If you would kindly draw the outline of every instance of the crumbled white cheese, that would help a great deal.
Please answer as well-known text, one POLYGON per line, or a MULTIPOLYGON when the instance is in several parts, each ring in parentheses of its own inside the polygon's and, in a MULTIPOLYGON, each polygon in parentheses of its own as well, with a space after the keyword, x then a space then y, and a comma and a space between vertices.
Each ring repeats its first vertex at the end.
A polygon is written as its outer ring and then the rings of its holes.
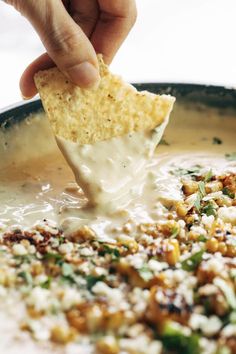
POLYGON ((215 219, 213 215, 208 215, 210 216, 204 215, 202 217, 202 223, 208 228, 210 228, 212 225, 215 219))
POLYGON ((127 256, 126 260, 127 260, 129 264, 133 266, 134 268, 138 269, 142 267, 146 259, 146 255, 144 254, 138 253, 136 254, 127 256))
POLYGON ((210 337, 218 333, 220 330, 222 326, 222 323, 218 316, 212 316, 208 318, 204 317, 206 318, 206 321, 201 324, 200 328, 202 331, 205 336, 210 337))
POLYGON ((202 324, 206 322, 207 321, 207 317, 201 314, 195 313, 193 313, 190 318, 189 320, 189 324, 190 326, 193 330, 197 330, 201 328, 202 324))
POLYGON ((34 307, 37 311, 47 310, 50 306, 51 305, 50 300, 51 292, 47 289, 42 288, 38 286, 34 288, 33 288, 28 297, 27 300, 28 305, 30 305, 34 307))
POLYGON ((236 206, 232 206, 228 207, 223 207, 219 208, 218 213, 219 218, 221 218, 224 222, 229 223, 233 224, 231 225, 236 225, 236 206))
POLYGON ((60 253, 64 254, 68 254, 72 252, 73 250, 73 243, 71 242, 67 242, 69 243, 64 243, 59 246, 59 248, 58 248, 60 253))
POLYGON ((115 304, 119 305, 120 302, 123 301, 123 296, 122 291, 118 288, 111 288, 105 283, 101 281, 99 281, 93 286, 92 290, 94 294, 103 296, 107 297, 108 301, 115 304))
POLYGON ((149 354, 161 354, 162 352, 162 345, 159 341, 155 340, 156 341, 151 341, 148 337, 143 334, 144 335, 141 335, 137 338, 132 339, 134 338, 121 339, 119 342, 121 350, 126 353, 144 354, 148 353, 149 354))
POLYGON ((27 254, 28 254, 27 250, 24 245, 20 244, 14 244, 12 248, 13 252, 14 255, 17 256, 23 256, 27 254))
POLYGON ((79 252, 80 252, 80 255, 87 257, 91 256, 95 253, 94 252, 91 248, 86 247, 82 247, 84 248, 81 248, 79 252))
POLYGON ((206 230, 202 227, 201 226, 197 226, 193 225, 191 228, 191 232, 192 231, 197 234, 201 235, 206 236, 207 234, 206 230))
POLYGON ((79 303, 80 303, 81 299, 80 293, 76 289, 72 288, 66 288, 64 291, 63 296, 61 301, 62 307, 64 310, 68 310, 72 307, 79 303))
POLYGON ((156 260, 152 259, 150 260, 149 260, 148 264, 148 268, 155 273, 158 273, 164 269, 168 268, 168 263, 164 262, 160 262, 156 260))
POLYGON ((221 332, 221 335, 224 337, 235 337, 236 335, 236 324, 229 324, 225 326, 221 332))
POLYGON ((184 220, 178 220, 178 223, 181 228, 184 228, 186 224, 184 220))
POLYGON ((209 271, 211 271, 215 273, 216 274, 220 274, 223 270, 224 272, 224 266, 223 262, 219 259, 217 259, 214 257, 215 258, 210 258, 205 264, 205 268, 209 271))

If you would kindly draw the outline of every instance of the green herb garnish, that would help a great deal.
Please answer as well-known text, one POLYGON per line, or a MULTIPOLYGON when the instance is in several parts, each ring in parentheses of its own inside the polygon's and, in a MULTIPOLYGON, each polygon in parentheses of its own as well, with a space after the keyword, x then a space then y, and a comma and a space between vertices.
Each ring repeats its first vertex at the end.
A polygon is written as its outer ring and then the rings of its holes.
POLYGON ((159 145, 163 145, 167 146, 171 145, 163 138, 162 138, 159 143, 159 145))
POLYGON ((181 167, 176 169, 172 171, 170 171, 170 173, 176 176, 181 176, 188 175, 194 177, 199 176, 200 174, 200 168, 202 167, 197 165, 193 167, 188 169, 181 168, 181 167))
POLYGON ((201 202, 203 198, 206 194, 205 187, 205 183, 202 181, 200 181, 198 185, 198 191, 194 204, 195 207, 200 214, 201 211, 201 202))
POLYGON ((18 273, 18 276, 24 280, 26 284, 31 286, 33 283, 33 279, 31 273, 25 271, 21 271, 23 272, 18 273))
POLYGON ((118 249, 114 247, 115 248, 111 247, 107 246, 109 245, 103 245, 103 249, 99 251, 99 255, 104 256, 105 254, 109 254, 112 255, 112 258, 115 259, 120 257, 120 253, 118 249))
POLYGON ((202 198, 206 195, 205 187, 205 183, 202 181, 200 181, 198 185, 199 193, 200 193, 202 198))
POLYGON ((105 279, 105 275, 98 276, 88 275, 87 277, 86 275, 87 287, 90 291, 92 288, 97 282, 102 281, 105 279))
POLYGON ((204 252, 204 250, 202 250, 194 254, 185 260, 181 263, 183 269, 187 271, 193 271, 198 267, 202 260, 204 252))
POLYGON ((213 175, 213 174, 212 170, 209 170, 205 176, 204 181, 205 183, 210 181, 213 175))
POLYGON ((201 198, 202 200, 200 193, 198 192, 194 203, 194 207, 196 208, 199 213, 200 213, 201 209, 201 198))
POLYGON ((200 354, 201 352, 199 342, 199 337, 198 335, 193 333, 189 335, 185 335, 184 331, 181 331, 181 326, 180 328, 176 327, 170 322, 165 325, 161 339, 163 343, 165 349, 172 352, 184 354, 200 354))
POLYGON ((204 235, 200 235, 198 239, 198 241, 202 242, 206 242, 207 240, 207 239, 204 235))
POLYGON ((141 278, 146 282, 147 282, 153 278, 153 273, 148 267, 145 263, 142 268, 137 269, 137 270, 141 278))
POLYGON ((233 153, 227 153, 225 154, 225 158, 229 161, 235 161, 236 159, 236 152, 231 152, 233 153))
POLYGON ((73 268, 71 264, 64 262, 61 265, 62 280, 68 282, 72 284, 77 284, 76 274, 75 273, 73 268))
POLYGON ((66 277, 74 275, 74 271, 71 265, 72 264, 67 263, 63 263, 62 266, 62 275, 66 277))
POLYGON ((222 191, 224 195, 226 195, 230 197, 232 199, 236 198, 235 197, 235 193, 231 192, 227 187, 224 187, 222 191))
POLYGON ((207 215, 208 216, 212 215, 215 216, 216 214, 216 210, 214 204, 211 202, 210 202, 203 207, 202 208, 202 213, 207 215))
POLYGON ((212 142, 214 145, 221 145, 222 144, 222 140, 218 137, 213 137, 212 142))
POLYGON ((178 236, 179 232, 179 228, 177 227, 173 227, 171 235, 170 234, 170 239, 176 238, 178 236))
POLYGON ((40 288, 41 287, 45 289, 49 289, 51 284, 52 278, 50 277, 48 277, 48 279, 40 284, 40 288))

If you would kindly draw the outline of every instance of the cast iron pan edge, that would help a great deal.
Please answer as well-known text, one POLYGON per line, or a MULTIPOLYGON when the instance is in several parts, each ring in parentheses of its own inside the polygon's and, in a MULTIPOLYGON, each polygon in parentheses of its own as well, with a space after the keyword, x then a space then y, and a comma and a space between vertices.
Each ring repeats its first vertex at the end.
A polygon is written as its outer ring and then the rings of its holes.
MULTIPOLYGON (((154 93, 165 94, 170 94, 176 97, 178 102, 195 103, 218 108, 222 109, 227 108, 236 109, 236 90, 219 86, 212 86, 192 84, 154 83, 143 83, 141 84, 134 84, 138 90, 147 90, 154 93)), ((22 120, 27 117, 30 113, 34 113, 42 109, 42 102, 37 98, 26 102, 24 101, 12 105, 2 109, 0 109, 0 128, 7 128, 13 124, 22 120)))

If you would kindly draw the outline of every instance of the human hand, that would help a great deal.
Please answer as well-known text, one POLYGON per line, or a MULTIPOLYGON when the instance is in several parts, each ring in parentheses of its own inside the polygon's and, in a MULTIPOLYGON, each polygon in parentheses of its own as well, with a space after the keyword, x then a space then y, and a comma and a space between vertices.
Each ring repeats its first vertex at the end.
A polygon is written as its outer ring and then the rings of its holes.
POLYGON ((104 57, 105 62, 109 64, 132 27, 136 19, 136 9, 135 0, 24 0, 4 0, 8 3, 12 5, 28 19, 36 30, 45 47, 47 52, 40 56, 27 67, 22 76, 20 82, 20 87, 22 94, 25 98, 33 97, 37 92, 33 79, 34 75, 37 71, 49 68, 56 64, 61 71, 73 82, 79 86, 84 88, 88 88, 96 85, 99 81, 99 74, 96 53, 102 53, 104 57))

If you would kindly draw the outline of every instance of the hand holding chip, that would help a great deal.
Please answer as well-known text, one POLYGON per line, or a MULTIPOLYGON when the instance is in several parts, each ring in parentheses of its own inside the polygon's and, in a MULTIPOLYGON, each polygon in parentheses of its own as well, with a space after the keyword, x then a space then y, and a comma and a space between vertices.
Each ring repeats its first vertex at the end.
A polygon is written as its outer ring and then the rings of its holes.
POLYGON ((96 53, 102 53, 104 57, 105 62, 110 63, 135 22, 136 16, 136 8, 134 0, 42 0, 38 1, 30 0, 6 0, 6 2, 12 5, 28 19, 36 30, 40 37, 47 51, 30 64, 22 75, 20 82, 20 86, 23 96, 27 98, 34 96, 37 91, 33 79, 34 75, 37 71, 49 68, 56 64, 61 71, 74 83, 83 88, 88 88, 97 84, 100 80, 96 53))

